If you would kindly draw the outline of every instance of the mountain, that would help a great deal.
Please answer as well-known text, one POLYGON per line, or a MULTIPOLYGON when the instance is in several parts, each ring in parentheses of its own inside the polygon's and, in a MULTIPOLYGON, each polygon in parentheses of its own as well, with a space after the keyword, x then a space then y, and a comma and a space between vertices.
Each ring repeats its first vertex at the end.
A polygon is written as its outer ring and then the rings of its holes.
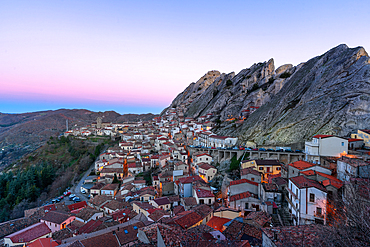
POLYGON ((24 154, 40 146, 52 136, 57 136, 66 130, 66 119, 70 127, 75 126, 79 126, 80 127, 88 125, 96 121, 98 117, 102 117, 104 122, 122 123, 130 121, 149 120, 153 119, 156 115, 150 113, 148 114, 126 114, 122 115, 114 111, 94 112, 83 109, 61 109, 55 110, 17 114, 12 114, 0 113, 0 167, 5 164, 8 164, 17 159, 24 154), (1 151, 2 147, 5 150, 1 151))
POLYGON ((233 73, 225 74, 209 72, 196 83, 193 83, 175 98, 169 107, 175 108, 186 116, 195 118, 208 113, 213 113, 213 120, 221 119, 221 127, 216 130, 218 134, 239 136, 241 143, 253 141, 261 145, 274 145, 300 143, 311 138, 315 134, 333 134, 346 136, 360 128, 370 128, 370 57, 362 47, 351 48, 342 44, 321 55, 295 66, 289 64, 281 66, 275 70, 273 58, 266 62, 255 64, 249 68, 244 69, 237 74, 233 73), (258 109, 240 123, 225 120, 243 115, 250 110, 258 109), (202 78, 209 80, 206 84, 202 84, 202 78))

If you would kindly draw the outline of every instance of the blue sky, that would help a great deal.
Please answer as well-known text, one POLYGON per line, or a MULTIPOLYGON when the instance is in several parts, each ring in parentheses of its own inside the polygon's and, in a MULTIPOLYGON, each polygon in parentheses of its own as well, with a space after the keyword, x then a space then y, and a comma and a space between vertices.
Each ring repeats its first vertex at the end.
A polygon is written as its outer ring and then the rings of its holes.
POLYGON ((298 64, 323 53, 335 46, 344 43, 351 47, 362 46, 370 49, 370 32, 368 24, 369 1, 162 1, 0 1, 0 112, 11 113, 66 108, 83 108, 96 111, 114 110, 120 113, 158 113, 171 102, 173 98, 191 83, 211 69, 226 73, 237 72, 254 64, 274 58, 276 67, 287 63, 298 64))

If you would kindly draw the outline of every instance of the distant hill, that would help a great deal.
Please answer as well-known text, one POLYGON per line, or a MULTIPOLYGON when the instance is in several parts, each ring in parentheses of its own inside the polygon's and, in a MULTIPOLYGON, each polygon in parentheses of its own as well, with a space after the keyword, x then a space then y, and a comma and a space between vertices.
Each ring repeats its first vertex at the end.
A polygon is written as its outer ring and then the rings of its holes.
POLYGON ((85 126, 95 122, 98 117, 102 117, 104 122, 121 123, 126 122, 144 120, 142 121, 150 120, 157 116, 151 113, 145 114, 124 114, 122 115, 114 111, 96 112, 83 109, 60 109, 56 110, 17 114, 12 114, 0 113, 0 167, 11 163, 27 152, 32 151, 43 144, 52 136, 57 136, 66 130, 66 119, 70 127, 75 126, 85 126), (2 147, 6 150, 1 151, 2 147))

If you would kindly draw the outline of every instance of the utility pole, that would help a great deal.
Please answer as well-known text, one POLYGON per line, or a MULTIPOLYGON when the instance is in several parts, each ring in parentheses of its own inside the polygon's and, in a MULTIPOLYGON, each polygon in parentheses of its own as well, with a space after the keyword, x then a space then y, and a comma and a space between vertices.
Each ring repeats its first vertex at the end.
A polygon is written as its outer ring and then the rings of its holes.
POLYGON ((68 131, 68 118, 66 121, 66 131, 68 131))

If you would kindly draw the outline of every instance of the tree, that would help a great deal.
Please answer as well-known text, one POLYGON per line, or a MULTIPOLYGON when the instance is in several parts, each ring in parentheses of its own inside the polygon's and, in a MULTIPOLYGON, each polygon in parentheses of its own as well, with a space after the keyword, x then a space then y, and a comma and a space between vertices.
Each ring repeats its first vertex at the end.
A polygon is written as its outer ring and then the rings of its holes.
POLYGON ((118 179, 116 174, 114 174, 114 178, 112 183, 115 184, 121 183, 120 182, 118 179))
POLYGON ((324 228, 323 234, 322 238, 326 240, 327 246, 369 246, 370 240, 370 186, 369 179, 359 179, 357 178, 350 181, 343 186, 343 196, 339 196, 335 198, 329 203, 327 211, 329 215, 328 227, 324 228))

